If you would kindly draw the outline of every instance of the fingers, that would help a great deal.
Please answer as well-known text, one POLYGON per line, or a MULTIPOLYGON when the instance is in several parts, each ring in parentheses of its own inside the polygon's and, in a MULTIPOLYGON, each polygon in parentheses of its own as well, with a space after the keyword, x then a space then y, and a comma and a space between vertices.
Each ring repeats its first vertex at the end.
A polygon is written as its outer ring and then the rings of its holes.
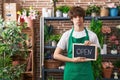
POLYGON ((73 58, 73 62, 82 62, 86 61, 86 58, 84 57, 75 57, 77 58, 73 58))
POLYGON ((86 40, 84 43, 84 45, 90 45, 92 43, 90 41, 86 40))

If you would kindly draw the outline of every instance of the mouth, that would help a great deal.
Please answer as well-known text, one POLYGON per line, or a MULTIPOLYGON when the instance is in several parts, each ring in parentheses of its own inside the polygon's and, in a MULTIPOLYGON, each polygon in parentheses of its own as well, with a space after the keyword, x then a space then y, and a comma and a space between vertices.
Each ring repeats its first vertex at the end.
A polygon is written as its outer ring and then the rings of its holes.
POLYGON ((81 24, 81 22, 76 22, 77 24, 81 24))

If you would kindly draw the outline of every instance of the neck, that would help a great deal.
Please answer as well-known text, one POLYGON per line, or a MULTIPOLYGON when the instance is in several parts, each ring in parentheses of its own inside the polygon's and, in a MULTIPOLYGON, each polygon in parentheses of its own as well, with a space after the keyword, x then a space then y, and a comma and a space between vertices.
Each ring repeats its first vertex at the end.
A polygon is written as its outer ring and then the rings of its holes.
POLYGON ((74 26, 74 30, 77 31, 83 31, 84 30, 84 26, 74 26))

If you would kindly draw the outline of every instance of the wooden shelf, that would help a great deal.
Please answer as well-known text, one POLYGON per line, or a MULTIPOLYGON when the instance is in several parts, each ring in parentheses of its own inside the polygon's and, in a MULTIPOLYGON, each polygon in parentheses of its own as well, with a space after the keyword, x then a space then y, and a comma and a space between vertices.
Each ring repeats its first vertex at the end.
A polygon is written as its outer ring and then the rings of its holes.
POLYGON ((22 74, 33 74, 33 72, 31 71, 27 71, 22 74))

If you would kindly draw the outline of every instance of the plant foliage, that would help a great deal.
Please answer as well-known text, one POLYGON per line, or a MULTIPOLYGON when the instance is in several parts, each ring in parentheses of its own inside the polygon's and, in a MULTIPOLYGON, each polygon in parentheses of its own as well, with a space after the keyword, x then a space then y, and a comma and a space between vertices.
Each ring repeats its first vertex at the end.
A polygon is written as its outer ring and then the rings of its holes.
POLYGON ((44 24, 44 41, 47 42, 48 42, 50 38, 50 34, 51 36, 53 32, 53 26, 51 25, 48 26, 47 24, 44 24))
POLYGON ((86 13, 87 15, 92 13, 93 12, 98 13, 99 15, 100 11, 100 7, 96 5, 89 5, 86 10, 86 13))
MULTIPOLYGON (((100 43, 101 47, 103 44, 103 34, 101 32, 102 25, 102 21, 98 20, 94 18, 93 18, 90 24, 90 27, 89 27, 91 31, 95 32, 98 37, 98 39, 100 43)), ((103 77, 101 76, 102 70, 102 66, 101 68, 102 64, 101 65, 102 61, 102 58, 100 54, 100 50, 98 47, 98 57, 96 61, 92 62, 94 74, 95 80, 97 78, 101 79, 103 77)))
POLYGON ((19 55, 23 58, 26 58, 27 56, 27 50, 26 52, 27 47, 26 42, 27 38, 27 34, 23 33, 22 30, 23 29, 25 28, 25 25, 21 26, 18 25, 16 21, 12 21, 8 22, 3 21, 3 20, 0 16, 0 79, 5 80, 21 80, 21 73, 23 73, 25 69, 25 64, 23 64, 25 63, 14 66, 12 64, 13 58, 11 57, 18 55, 19 55))
POLYGON ((66 5, 62 5, 64 6, 60 6, 56 8, 61 11, 63 13, 68 13, 68 12, 70 9, 70 7, 66 5))

